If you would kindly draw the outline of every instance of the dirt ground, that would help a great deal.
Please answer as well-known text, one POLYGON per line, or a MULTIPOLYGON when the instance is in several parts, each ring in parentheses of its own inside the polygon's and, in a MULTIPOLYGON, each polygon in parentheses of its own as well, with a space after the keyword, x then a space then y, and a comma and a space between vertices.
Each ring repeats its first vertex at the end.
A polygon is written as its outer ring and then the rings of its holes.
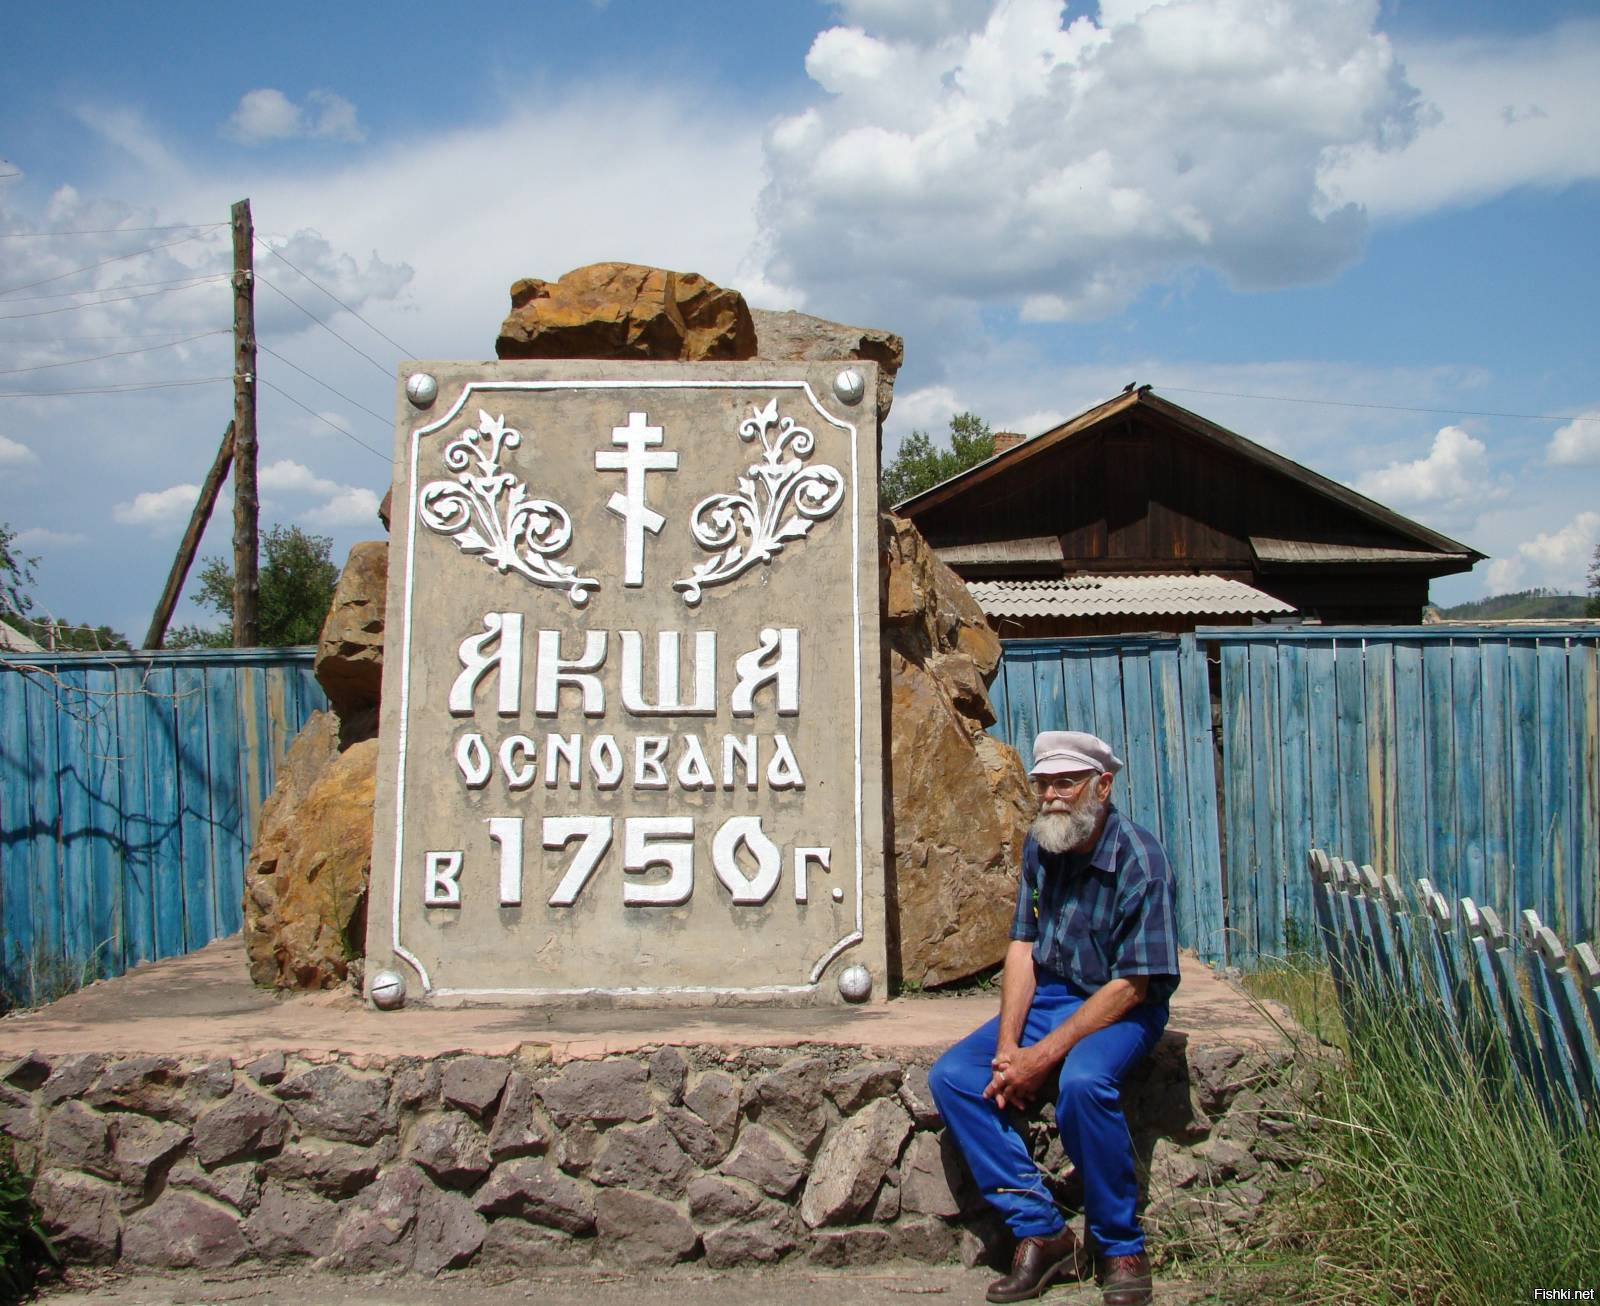
MULTIPOLYGON (((44 1306, 186 1306, 193 1303, 274 1303, 283 1306, 494 1306, 531 1302, 546 1306, 711 1306, 854 1306, 927 1300, 956 1304, 981 1303, 994 1270, 908 1266, 851 1271, 774 1267, 716 1271, 688 1266, 671 1271, 633 1274, 590 1269, 492 1276, 468 1271, 429 1279, 413 1276, 347 1276, 310 1272, 119 1273, 75 1271, 66 1283, 47 1288, 40 1299, 44 1306)), ((1217 1282, 1157 1278, 1156 1306, 1200 1306, 1205 1303, 1245 1300, 1217 1282)), ((1055 1286, 1041 1300, 1049 1306, 1099 1306, 1100 1291, 1090 1282, 1055 1286)))

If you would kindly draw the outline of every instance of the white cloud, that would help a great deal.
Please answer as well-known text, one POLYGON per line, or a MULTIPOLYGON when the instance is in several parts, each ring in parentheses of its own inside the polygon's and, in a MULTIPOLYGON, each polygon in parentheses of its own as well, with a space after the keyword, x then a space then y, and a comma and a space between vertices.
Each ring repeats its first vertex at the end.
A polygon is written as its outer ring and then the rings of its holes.
POLYGON ((1494 492, 1488 478, 1487 448, 1483 442, 1457 426, 1445 426, 1438 431, 1427 456, 1410 461, 1393 463, 1359 477, 1355 484, 1361 492, 1386 504, 1399 505, 1439 504, 1471 500, 1494 492))
POLYGON ((303 464, 285 459, 260 466, 258 473, 258 484, 263 491, 301 492, 317 495, 329 495, 339 492, 342 487, 335 482, 318 476, 303 464))
POLYGON ((164 525, 187 518, 192 512, 199 495, 200 487, 193 484, 177 484, 163 490, 138 493, 132 500, 116 504, 112 511, 113 520, 123 524, 146 525, 164 525))
POLYGON ((1545 452, 1545 462, 1555 465, 1577 465, 1600 462, 1600 410, 1590 410, 1555 430, 1545 452))
POLYGON ((18 466, 38 462, 37 456, 25 444, 0 435, 0 466, 18 466))
POLYGON ((1600 512, 1583 511, 1558 530, 1539 534, 1517 546, 1514 554, 1494 560, 1487 570, 1487 593, 1499 593, 1531 585, 1547 586, 1565 592, 1579 593, 1584 590, 1586 573, 1600 539, 1600 512))
POLYGON ((364 141, 366 133, 360 125, 354 104, 327 89, 308 92, 303 105, 297 105, 276 88, 258 88, 244 94, 233 114, 224 125, 222 134, 243 144, 254 145, 295 138, 317 138, 353 142, 364 141))
POLYGON ((1384 151, 1371 141, 1329 149, 1320 178, 1329 205, 1359 202, 1375 217, 1411 218, 1450 206, 1477 203, 1519 186, 1560 186, 1600 176, 1600 98, 1593 94, 1594 70, 1600 63, 1600 21, 1571 22, 1535 35, 1430 45, 1412 42, 1399 49, 1407 75, 1426 101, 1415 138, 1401 150, 1384 151))
POLYGON ((42 528, 32 528, 17 532, 15 543, 24 550, 32 548, 46 549, 56 547, 71 547, 89 542, 89 536, 80 532, 63 532, 42 528))
POLYGON ((762 204, 773 239, 769 275, 779 283, 856 290, 863 304, 926 293, 931 284, 953 298, 1020 303, 1032 320, 1100 318, 1123 308, 1147 286, 1193 266, 1211 267, 1237 287, 1273 287, 1326 278, 1360 255, 1366 222, 1358 207, 1330 205, 1317 180, 1320 163, 1330 149, 1398 147, 1415 128, 1415 97, 1385 36, 1375 30, 1376 0, 1328 6, 1323 0, 1174 0, 1162 5, 1102 2, 1099 22, 1080 16, 1064 27, 1059 0, 999 0, 978 30, 970 30, 971 6, 950 6, 947 34, 936 40, 905 2, 847 4, 847 15, 881 28, 836 27, 816 37, 806 71, 829 97, 772 126, 766 146, 771 179, 762 204))
POLYGON ((342 487, 325 503, 301 515, 304 520, 311 524, 328 527, 341 526, 364 526, 376 529, 378 525, 379 496, 369 489, 358 487, 342 487))

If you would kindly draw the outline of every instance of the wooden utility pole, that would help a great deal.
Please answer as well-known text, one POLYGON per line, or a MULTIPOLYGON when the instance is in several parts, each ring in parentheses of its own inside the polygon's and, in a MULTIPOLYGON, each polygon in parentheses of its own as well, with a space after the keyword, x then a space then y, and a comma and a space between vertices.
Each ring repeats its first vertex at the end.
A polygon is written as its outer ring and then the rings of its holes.
POLYGON ((259 643, 258 520, 256 397, 256 347, 253 298, 253 222, 248 198, 231 206, 233 249, 235 396, 232 449, 234 485, 234 579, 233 642, 235 647, 253 647, 259 643))
POLYGON ((202 487, 143 645, 146 650, 160 649, 198 546, 233 458, 235 425, 231 421, 225 430, 218 453, 202 487))

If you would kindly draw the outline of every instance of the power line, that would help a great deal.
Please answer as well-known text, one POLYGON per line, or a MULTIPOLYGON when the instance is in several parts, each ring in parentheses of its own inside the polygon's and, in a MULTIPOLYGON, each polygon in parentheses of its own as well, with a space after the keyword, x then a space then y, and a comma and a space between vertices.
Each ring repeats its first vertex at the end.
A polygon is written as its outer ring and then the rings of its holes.
POLYGON ((393 378, 394 370, 380 362, 341 335, 325 322, 269 280, 257 273, 256 280, 274 291, 298 309, 310 319, 353 351, 368 361, 388 378, 393 378))
POLYGON ((399 350, 404 357, 416 357, 415 353, 409 350, 374 324, 295 264, 280 252, 258 238, 257 244, 292 269, 353 316, 399 350))
POLYGON ((78 291, 53 292, 35 296, 19 296, 5 301, 7 305, 23 302, 36 302, 46 300, 95 294, 103 294, 125 290, 184 285, 213 279, 224 274, 213 273, 209 274, 194 274, 184 277, 140 283, 127 283, 78 291))
POLYGON ((192 387, 233 380, 232 374, 224 376, 188 379, 175 381, 121 384, 112 386, 63 389, 38 392, 0 392, 0 399, 24 398, 45 398, 65 396, 117 394, 172 388, 192 387))
POLYGON ((270 355, 339 398, 373 417, 387 428, 392 428, 392 421, 338 390, 269 347, 257 341, 257 348, 270 355))
POLYGON ((303 403, 264 377, 258 377, 260 384, 270 388, 302 410, 381 459, 392 466, 392 457, 379 451, 349 431, 303 403))
POLYGON ((199 285, 227 279, 229 274, 219 273, 196 280, 189 285, 152 290, 79 304, 18 314, 0 315, 0 321, 31 318, 69 312, 182 291, 199 285))
POLYGON ((230 225, 220 222, 203 224, 178 224, 157 226, 24 232, 0 232, 0 239, 11 238, 52 238, 69 236, 159 232, 185 230, 200 231, 230 225))
POLYGON ((176 240, 159 243, 126 253, 113 256, 85 266, 50 276, 34 282, 0 289, 0 295, 7 295, 16 291, 29 289, 73 276, 115 263, 186 243, 199 238, 198 233, 192 233, 176 240))
POLYGON ((1600 416, 1555 415, 1395 405, 1294 397, 1278 395, 1261 395, 1180 387, 1158 386, 1162 393, 1182 393, 1255 400, 1427 414, 1505 418, 1562 422, 1600 422, 1600 416))
POLYGON ((146 346, 134 349, 117 351, 100 355, 11 369, 0 370, 0 377, 102 361, 157 351, 161 349, 173 347, 215 335, 228 334, 227 329, 215 329, 157 345, 146 346))
POLYGON ((31 337, 0 335, 0 346, 21 345, 50 345, 72 343, 121 341, 170 337, 172 328, 163 331, 143 332, 134 332, 106 335, 74 335, 39 337, 31 337))

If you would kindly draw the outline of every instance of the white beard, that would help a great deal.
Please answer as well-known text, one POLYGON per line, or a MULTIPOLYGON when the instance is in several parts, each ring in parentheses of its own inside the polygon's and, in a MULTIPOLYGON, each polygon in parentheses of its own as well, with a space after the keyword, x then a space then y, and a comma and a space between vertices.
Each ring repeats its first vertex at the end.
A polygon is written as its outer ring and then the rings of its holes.
POLYGON ((1091 784, 1076 805, 1051 803, 1052 810, 1043 810, 1032 825, 1032 832, 1040 848, 1049 853, 1056 854, 1075 850, 1091 836, 1105 807, 1104 803, 1096 798, 1091 784))

